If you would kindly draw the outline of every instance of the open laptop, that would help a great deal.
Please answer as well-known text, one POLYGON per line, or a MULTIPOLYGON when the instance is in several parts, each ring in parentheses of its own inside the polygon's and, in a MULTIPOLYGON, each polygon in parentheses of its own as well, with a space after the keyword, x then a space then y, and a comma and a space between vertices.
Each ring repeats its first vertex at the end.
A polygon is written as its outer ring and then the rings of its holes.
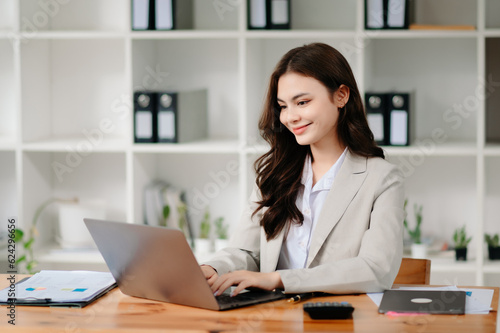
POLYGON ((85 218, 84 221, 107 265, 122 292, 127 295, 214 310, 224 310, 266 302, 285 298, 285 294, 280 291, 247 291, 233 297, 226 294, 215 297, 182 232, 177 229, 92 219, 85 218))
POLYGON ((466 291, 448 290, 413 290, 395 289, 385 291, 380 304, 379 309, 379 313, 385 313, 390 311, 408 313, 452 314, 456 315, 465 313, 466 291))

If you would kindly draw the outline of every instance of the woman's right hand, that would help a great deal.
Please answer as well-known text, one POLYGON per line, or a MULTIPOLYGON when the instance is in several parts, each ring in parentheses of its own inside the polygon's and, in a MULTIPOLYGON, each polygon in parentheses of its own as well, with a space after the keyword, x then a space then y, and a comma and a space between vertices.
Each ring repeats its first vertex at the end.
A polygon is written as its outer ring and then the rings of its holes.
POLYGON ((201 269, 210 286, 212 286, 217 279, 218 279, 218 275, 215 269, 212 267, 208 265, 200 265, 201 269))

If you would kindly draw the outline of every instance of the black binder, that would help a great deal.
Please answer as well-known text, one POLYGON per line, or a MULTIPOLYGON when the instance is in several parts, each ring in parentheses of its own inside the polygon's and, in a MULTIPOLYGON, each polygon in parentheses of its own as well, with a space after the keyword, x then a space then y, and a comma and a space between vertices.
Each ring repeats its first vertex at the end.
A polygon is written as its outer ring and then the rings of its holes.
POLYGON ((158 138, 158 142, 165 142, 174 143, 178 142, 177 127, 178 127, 177 122, 177 107, 178 103, 177 98, 177 93, 171 92, 162 92, 157 95, 158 101, 157 100, 158 110, 157 114, 158 138))
POLYGON ((247 0, 248 25, 248 29, 290 29, 290 0, 247 0))
POLYGON ((138 91, 134 93, 134 141, 137 143, 149 143, 157 141, 157 119, 156 114, 157 110, 156 103, 157 102, 156 93, 143 91, 138 91))
POLYGON ((386 22, 385 27, 388 29, 408 29, 409 25, 409 0, 384 0, 387 1, 386 10, 386 22))
POLYGON ((150 30, 154 29, 154 13, 153 8, 150 0, 132 0, 131 12, 132 20, 132 30, 150 30))
POLYGON ((387 94, 383 93, 365 93, 365 102, 367 118, 370 128, 374 136, 376 143, 380 145, 387 145, 389 136, 389 119, 387 116, 387 94))
POLYGON ((268 0, 268 29, 290 29, 290 0, 268 0))
POLYGON ((248 29, 267 29, 267 0, 247 0, 247 15, 248 29))
POLYGON ((388 144, 395 146, 408 146, 410 139, 410 131, 409 94, 407 93, 393 93, 387 95, 388 107, 388 115, 390 127, 389 140, 388 144))
POLYGON ((408 29, 409 26, 410 16, 409 0, 365 0, 365 29, 408 29))

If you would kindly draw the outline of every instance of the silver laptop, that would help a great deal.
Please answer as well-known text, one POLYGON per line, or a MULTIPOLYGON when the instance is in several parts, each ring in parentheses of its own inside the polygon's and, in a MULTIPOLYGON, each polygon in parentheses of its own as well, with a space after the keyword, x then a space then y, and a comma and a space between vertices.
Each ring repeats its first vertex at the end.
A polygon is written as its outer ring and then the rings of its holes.
POLYGON ((271 292, 254 290, 241 293, 233 297, 226 294, 215 297, 182 232, 177 229, 91 219, 85 218, 84 221, 107 265, 122 292, 127 295, 214 310, 225 310, 281 299, 286 296, 280 291, 271 292))

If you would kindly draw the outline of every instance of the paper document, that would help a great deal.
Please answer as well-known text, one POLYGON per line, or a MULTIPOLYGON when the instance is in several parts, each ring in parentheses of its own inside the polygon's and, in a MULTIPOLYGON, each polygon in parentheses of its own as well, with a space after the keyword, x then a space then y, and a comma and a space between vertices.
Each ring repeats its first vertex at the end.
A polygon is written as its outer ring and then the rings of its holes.
POLYGON ((46 270, 37 273, 28 279, 20 283, 16 284, 14 288, 11 286, 0 291, 0 302, 4 303, 14 299, 18 302, 24 302, 40 300, 47 300, 53 303, 87 302, 116 283, 111 273, 107 272, 77 271, 58 271, 46 270))
MULTIPOLYGON (((488 314, 491 309, 491 304, 494 292, 494 290, 492 289, 459 288, 456 286, 448 286, 444 287, 401 287, 396 289, 403 290, 435 290, 439 291, 454 290, 460 290, 466 292, 466 305, 465 314, 488 314)), ((382 299, 383 293, 370 293, 368 295, 377 306, 379 306, 382 299)))

